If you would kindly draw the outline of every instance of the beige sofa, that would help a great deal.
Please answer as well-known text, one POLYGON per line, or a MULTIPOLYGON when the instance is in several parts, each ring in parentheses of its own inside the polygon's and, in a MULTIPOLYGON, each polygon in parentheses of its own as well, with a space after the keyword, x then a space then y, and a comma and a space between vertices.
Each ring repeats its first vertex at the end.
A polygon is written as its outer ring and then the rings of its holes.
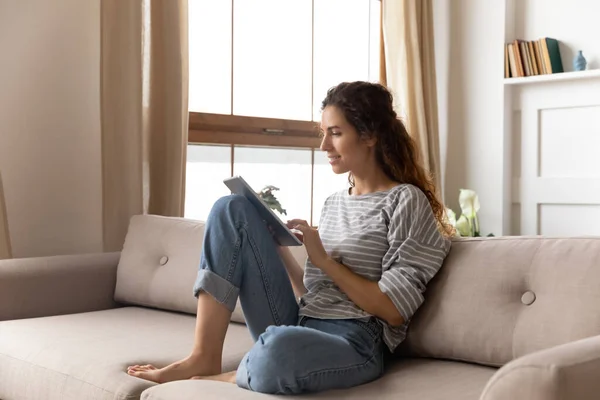
MULTIPOLYGON (((382 379, 356 388, 307 396, 316 399, 371 399, 517 400, 600 399, 600 238, 532 238, 516 237, 456 240, 442 269, 428 287, 425 303, 412 320, 408 337, 382 379)), ((192 286, 198 265, 204 225, 198 221, 151 216, 133 217, 122 253, 83 255, 0 261, 0 400, 33 399, 266 399, 270 397, 243 390, 233 385, 206 381, 182 381, 157 385, 126 375, 126 365, 147 362, 162 366, 187 355, 192 345, 195 307, 192 286)), ((233 370, 252 343, 238 309, 234 315, 225 343, 224 369, 233 370)), ((302 248, 296 248, 298 259, 305 258, 302 248)))

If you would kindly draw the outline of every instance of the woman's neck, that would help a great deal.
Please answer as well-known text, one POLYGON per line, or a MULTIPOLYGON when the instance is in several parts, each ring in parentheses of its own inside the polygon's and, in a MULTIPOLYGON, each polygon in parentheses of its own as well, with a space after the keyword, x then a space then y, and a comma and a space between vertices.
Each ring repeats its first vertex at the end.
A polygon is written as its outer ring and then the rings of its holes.
POLYGON ((387 190, 399 184, 399 183, 391 179, 379 168, 373 168, 369 171, 362 171, 358 174, 352 173, 354 181, 354 186, 351 190, 351 195, 362 195, 387 190))

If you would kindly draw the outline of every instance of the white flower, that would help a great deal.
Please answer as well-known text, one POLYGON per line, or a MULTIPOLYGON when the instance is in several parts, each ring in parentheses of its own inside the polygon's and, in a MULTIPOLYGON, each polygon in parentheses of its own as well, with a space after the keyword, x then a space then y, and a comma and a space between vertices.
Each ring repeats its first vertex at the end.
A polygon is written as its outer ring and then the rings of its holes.
POLYGON ((459 200, 460 207, 462 211, 462 214, 466 216, 470 219, 474 218, 477 212, 479 212, 480 206, 479 200, 478 196, 475 191, 467 189, 460 189, 459 200))
POLYGON ((446 208, 446 215, 447 221, 451 226, 456 227, 456 215, 452 209, 448 208, 446 208))
POLYGON ((469 236, 479 236, 479 223, 477 214, 480 209, 480 205, 478 196, 475 191, 467 189, 460 189, 459 199, 459 203, 462 211, 462 215, 466 216, 468 220, 470 226, 470 230, 471 234, 469 236))
POLYGON ((465 215, 464 214, 460 216, 460 217, 456 222, 456 223, 455 227, 460 235, 461 236, 465 237, 469 237, 473 236, 472 231, 471 225, 469 221, 465 215))

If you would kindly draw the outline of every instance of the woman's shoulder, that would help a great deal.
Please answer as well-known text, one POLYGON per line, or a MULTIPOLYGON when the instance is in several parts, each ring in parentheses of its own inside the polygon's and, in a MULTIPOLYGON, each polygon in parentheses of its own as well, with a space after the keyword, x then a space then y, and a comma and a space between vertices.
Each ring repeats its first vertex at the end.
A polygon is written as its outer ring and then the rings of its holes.
POLYGON ((389 197, 393 202, 394 207, 402 206, 405 207, 418 207, 424 204, 428 204, 429 202, 425 194, 421 189, 414 185, 406 183, 401 183, 403 184, 399 184, 390 190, 389 197))
POLYGON ((342 199, 347 192, 347 189, 343 190, 340 190, 333 193, 326 197, 325 201, 323 203, 323 207, 322 212, 326 211, 330 208, 336 208, 340 203, 342 199))
POLYGON ((329 203, 340 199, 348 195, 348 189, 342 189, 344 190, 339 190, 330 194, 330 195, 326 197, 325 202, 325 203, 329 203))
POLYGON ((372 204, 378 207, 384 206, 394 209, 399 206, 408 207, 418 207, 428 203, 428 199, 422 190, 413 184, 401 183, 385 191, 356 196, 350 195, 348 189, 340 190, 329 195, 324 202, 324 206, 331 206, 343 204, 347 202, 355 203, 356 202, 365 202, 365 204, 372 204))

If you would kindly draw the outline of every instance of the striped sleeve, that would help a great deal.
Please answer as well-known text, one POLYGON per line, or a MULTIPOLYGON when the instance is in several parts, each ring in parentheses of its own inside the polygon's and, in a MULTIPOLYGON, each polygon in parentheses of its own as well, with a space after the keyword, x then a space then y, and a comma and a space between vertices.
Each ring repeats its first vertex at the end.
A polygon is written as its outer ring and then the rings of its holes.
POLYGON ((423 294, 427 284, 439 270, 450 248, 450 241, 439 232, 436 220, 425 194, 414 186, 409 186, 399 194, 398 201, 390 219, 388 234, 389 248, 383 259, 383 272, 378 287, 390 298, 405 321, 407 323, 424 301, 423 294))

